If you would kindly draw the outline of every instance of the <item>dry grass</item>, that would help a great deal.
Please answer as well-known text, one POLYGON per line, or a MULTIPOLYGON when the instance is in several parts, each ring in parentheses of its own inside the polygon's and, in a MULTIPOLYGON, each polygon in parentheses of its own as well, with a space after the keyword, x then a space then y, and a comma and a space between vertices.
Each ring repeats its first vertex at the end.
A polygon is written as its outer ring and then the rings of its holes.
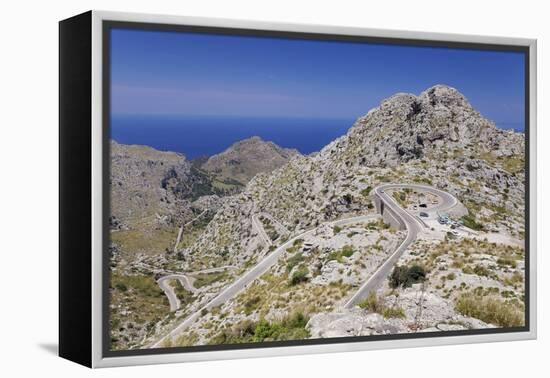
POLYGON ((156 254, 164 253, 168 247, 168 249, 172 250, 177 236, 177 230, 173 229, 169 230, 165 229, 158 229, 149 231, 139 230, 123 230, 110 233, 112 242, 120 246, 120 247, 124 253, 128 253, 135 254, 135 253, 156 254))
POLYGON ((388 306, 384 301, 384 300, 378 297, 375 291, 371 291, 366 299, 359 303, 358 306, 363 309, 373 312, 378 313, 384 316, 384 318, 405 318, 405 314, 403 309, 396 305, 388 306))
POLYGON ((495 296, 484 297, 476 295, 472 293, 468 293, 460 296, 456 302, 456 310, 462 314, 482 320, 482 321, 503 327, 519 327, 524 325, 525 317, 525 309, 523 304, 516 300, 502 300, 495 296))

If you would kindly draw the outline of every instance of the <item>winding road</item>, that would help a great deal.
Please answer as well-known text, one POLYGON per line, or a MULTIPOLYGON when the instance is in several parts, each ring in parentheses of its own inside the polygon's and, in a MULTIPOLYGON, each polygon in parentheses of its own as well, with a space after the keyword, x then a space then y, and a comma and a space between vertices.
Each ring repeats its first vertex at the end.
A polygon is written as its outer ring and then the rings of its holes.
POLYGON ((193 293, 197 293, 197 290, 190 281, 189 277, 183 274, 171 274, 173 275, 162 276, 157 282, 160 288, 163 290, 169 301, 170 311, 173 312, 180 308, 181 304, 179 299, 175 293, 174 287, 170 285, 170 281, 174 280, 178 280, 185 289, 193 293))
MULTIPOLYGON (((177 336, 199 318, 204 310, 209 310, 223 304, 234 297, 248 285, 267 271, 270 267, 276 263, 279 258, 286 250, 293 245, 294 241, 315 232, 319 226, 303 232, 291 238, 273 251, 252 268, 231 284, 224 289, 215 297, 199 309, 187 317, 184 321, 162 338, 151 345, 151 348, 162 347, 164 340, 177 336)), ((380 216, 371 214, 343 219, 324 223, 332 226, 336 225, 340 226, 355 223, 369 221, 380 216)))
MULTIPOLYGON (((390 256, 369 278, 345 304, 344 308, 350 308, 365 298, 370 291, 379 287, 403 253, 416 239, 422 227, 426 227, 424 222, 401 207, 385 190, 409 188, 434 194, 442 199, 441 203, 429 209, 430 212, 447 210, 455 206, 458 202, 456 198, 445 192, 429 186, 414 184, 385 184, 374 188, 374 194, 394 215, 402 221, 406 228, 407 234, 406 238, 390 256)), ((162 347, 165 340, 176 337, 199 318, 203 312, 223 304, 234 297, 248 285, 267 271, 289 247, 293 245, 294 241, 315 232, 318 228, 326 225, 339 226, 373 220, 381 215, 369 215, 357 216, 339 220, 327 222, 315 228, 303 232, 291 238, 273 251, 235 281, 225 288, 216 296, 190 315, 167 334, 148 347, 155 348, 162 347)), ((257 216, 252 216, 252 224, 266 244, 271 245, 271 240, 267 243, 267 236, 257 216)))
POLYGON ((259 236, 268 247, 272 245, 272 241, 265 231, 265 230, 259 218, 260 214, 254 214, 251 221, 253 227, 258 234, 259 236))
POLYGON ((187 274, 168 274, 158 279, 157 283, 164 292, 168 299, 170 307, 170 311, 173 312, 177 310, 182 306, 177 296, 174 287, 170 285, 170 281, 175 279, 179 281, 184 288, 194 294, 200 291, 194 287, 193 283, 195 279, 194 279, 193 275, 212 273, 237 268, 234 266, 222 266, 224 267, 211 268, 199 271, 195 271, 187 274))
POLYGON ((407 236, 394 252, 369 278, 349 300, 345 303, 344 308, 351 308, 366 298, 371 291, 377 289, 388 276, 392 268, 407 249, 416 239, 418 234, 426 225, 423 221, 404 209, 396 202, 392 196, 387 194, 385 190, 410 188, 419 191, 431 193, 441 198, 441 202, 437 205, 425 211, 431 213, 450 209, 458 204, 458 200, 453 196, 448 193, 429 186, 414 184, 387 184, 379 186, 374 189, 374 195, 402 221, 406 228, 407 232, 407 236))

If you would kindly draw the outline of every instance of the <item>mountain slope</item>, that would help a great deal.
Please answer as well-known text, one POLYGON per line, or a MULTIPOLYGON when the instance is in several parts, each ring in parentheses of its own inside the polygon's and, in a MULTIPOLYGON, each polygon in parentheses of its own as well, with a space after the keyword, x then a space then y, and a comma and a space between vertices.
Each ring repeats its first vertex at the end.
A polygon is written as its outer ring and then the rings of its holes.
POLYGON ((111 146, 111 213, 115 221, 124 223, 128 225, 156 214, 163 215, 175 215, 179 213, 176 203, 191 194, 194 178, 191 171, 191 165, 183 155, 172 152, 162 152, 146 146, 132 145, 125 145, 112 141, 111 146))
POLYGON ((346 134, 329 144, 317 154, 295 158, 269 174, 258 174, 248 184, 243 192, 230 198, 220 209, 188 252, 186 266, 195 268, 228 265, 240 267, 239 274, 250 269, 268 253, 291 237, 300 235, 270 269, 232 298, 199 318, 179 335, 170 341, 170 345, 196 345, 260 341, 255 330, 273 327, 277 329, 296 323, 303 325, 276 336, 284 339, 353 336, 520 326, 524 324, 524 161, 524 134, 501 130, 474 110, 464 96, 453 88, 437 85, 418 95, 400 94, 391 97, 359 119, 346 134), (426 274, 423 284, 393 287, 387 279, 359 306, 349 310, 342 305, 402 241, 405 233, 392 229, 376 216, 372 205, 371 190, 381 183, 416 183, 437 187, 455 196, 467 209, 450 215, 456 220, 461 217, 464 224, 459 233, 433 219, 395 264, 408 272, 411 267, 426 274), (337 227, 323 222, 338 219, 348 219, 356 214, 374 220, 369 223, 354 223, 337 227), (257 230, 258 219, 266 229, 278 225, 270 244, 257 230), (306 237, 304 230, 312 230, 306 237))
POLYGON ((203 164, 201 168, 210 173, 223 180, 234 180, 244 185, 253 177, 259 173, 266 172, 270 172, 286 163, 293 157, 299 155, 298 150, 283 148, 271 142, 263 140, 256 136, 237 142, 224 151, 211 157, 203 164))
POLYGON ((383 101, 381 105, 357 120, 348 133, 332 142, 315 155, 297 157, 270 174, 257 174, 241 194, 234 197, 220 209, 192 249, 194 254, 210 255, 216 260, 222 253, 231 262, 237 264, 257 256, 259 243, 252 230, 251 216, 259 212, 267 212, 277 219, 292 232, 310 227, 328 219, 333 219, 343 214, 364 213, 370 206, 369 190, 380 183, 391 182, 413 182, 426 183, 448 191, 460 199, 470 211, 470 216, 487 230, 506 232, 514 236, 523 236, 524 154, 524 139, 522 134, 498 129, 494 124, 481 116, 456 89, 439 85, 426 90, 418 96, 407 94, 399 94, 383 101))

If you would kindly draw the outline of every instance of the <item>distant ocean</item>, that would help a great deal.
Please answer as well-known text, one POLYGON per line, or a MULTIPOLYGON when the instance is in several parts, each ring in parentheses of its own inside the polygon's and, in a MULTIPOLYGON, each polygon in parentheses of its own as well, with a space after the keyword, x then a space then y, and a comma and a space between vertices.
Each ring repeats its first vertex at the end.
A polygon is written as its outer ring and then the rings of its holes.
POLYGON ((236 142, 254 136, 258 136, 267 141, 271 141, 283 147, 296 149, 303 154, 309 154, 319 150, 336 138, 345 134, 354 123, 355 119, 320 119, 298 118, 251 118, 229 117, 193 117, 179 118, 144 116, 114 116, 111 120, 111 138, 120 143, 147 145, 159 150, 180 152, 190 159, 206 155, 210 156, 221 152, 236 142))
MULTIPOLYGON (((186 117, 172 118, 164 116, 155 117, 151 116, 116 116, 111 119, 111 138, 120 143, 147 145, 162 151, 173 151, 183 153, 187 158, 192 159, 205 155, 210 156, 221 152, 236 142, 254 136, 258 136, 267 141, 271 141, 283 147, 296 149, 303 154, 309 154, 318 151, 335 139, 345 134, 356 119, 269 118, 213 117, 186 117)), ((498 127, 504 129, 512 129, 519 132, 524 132, 523 122, 497 122, 498 127)))

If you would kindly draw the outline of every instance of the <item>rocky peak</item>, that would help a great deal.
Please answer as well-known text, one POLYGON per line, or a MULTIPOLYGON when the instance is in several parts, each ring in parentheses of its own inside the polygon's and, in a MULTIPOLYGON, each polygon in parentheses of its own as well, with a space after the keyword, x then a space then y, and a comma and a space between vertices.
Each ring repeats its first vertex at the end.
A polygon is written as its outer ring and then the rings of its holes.
POLYGON ((379 106, 357 121, 340 144, 347 144, 346 149, 352 149, 346 155, 361 153, 366 158, 362 159, 367 165, 394 164, 431 155, 447 154, 457 150, 468 150, 475 154, 498 149, 502 153, 516 153, 521 143, 517 137, 505 137, 506 132, 498 129, 492 122, 486 119, 472 107, 464 95, 454 88, 443 85, 436 85, 422 92, 419 96, 400 92, 381 102, 379 106))
POLYGON ((472 110, 472 107, 464 95, 454 88, 444 85, 439 84, 432 87, 421 93, 418 98, 424 105, 428 105, 432 107, 463 108, 472 110))
POLYGON ((209 158, 202 166, 204 170, 213 174, 219 177, 238 181, 244 185, 254 176, 259 173, 268 172, 280 167, 293 157, 300 155, 298 151, 294 149, 289 149, 281 147, 270 141, 265 141, 258 136, 254 136, 235 143, 224 151, 209 158))

